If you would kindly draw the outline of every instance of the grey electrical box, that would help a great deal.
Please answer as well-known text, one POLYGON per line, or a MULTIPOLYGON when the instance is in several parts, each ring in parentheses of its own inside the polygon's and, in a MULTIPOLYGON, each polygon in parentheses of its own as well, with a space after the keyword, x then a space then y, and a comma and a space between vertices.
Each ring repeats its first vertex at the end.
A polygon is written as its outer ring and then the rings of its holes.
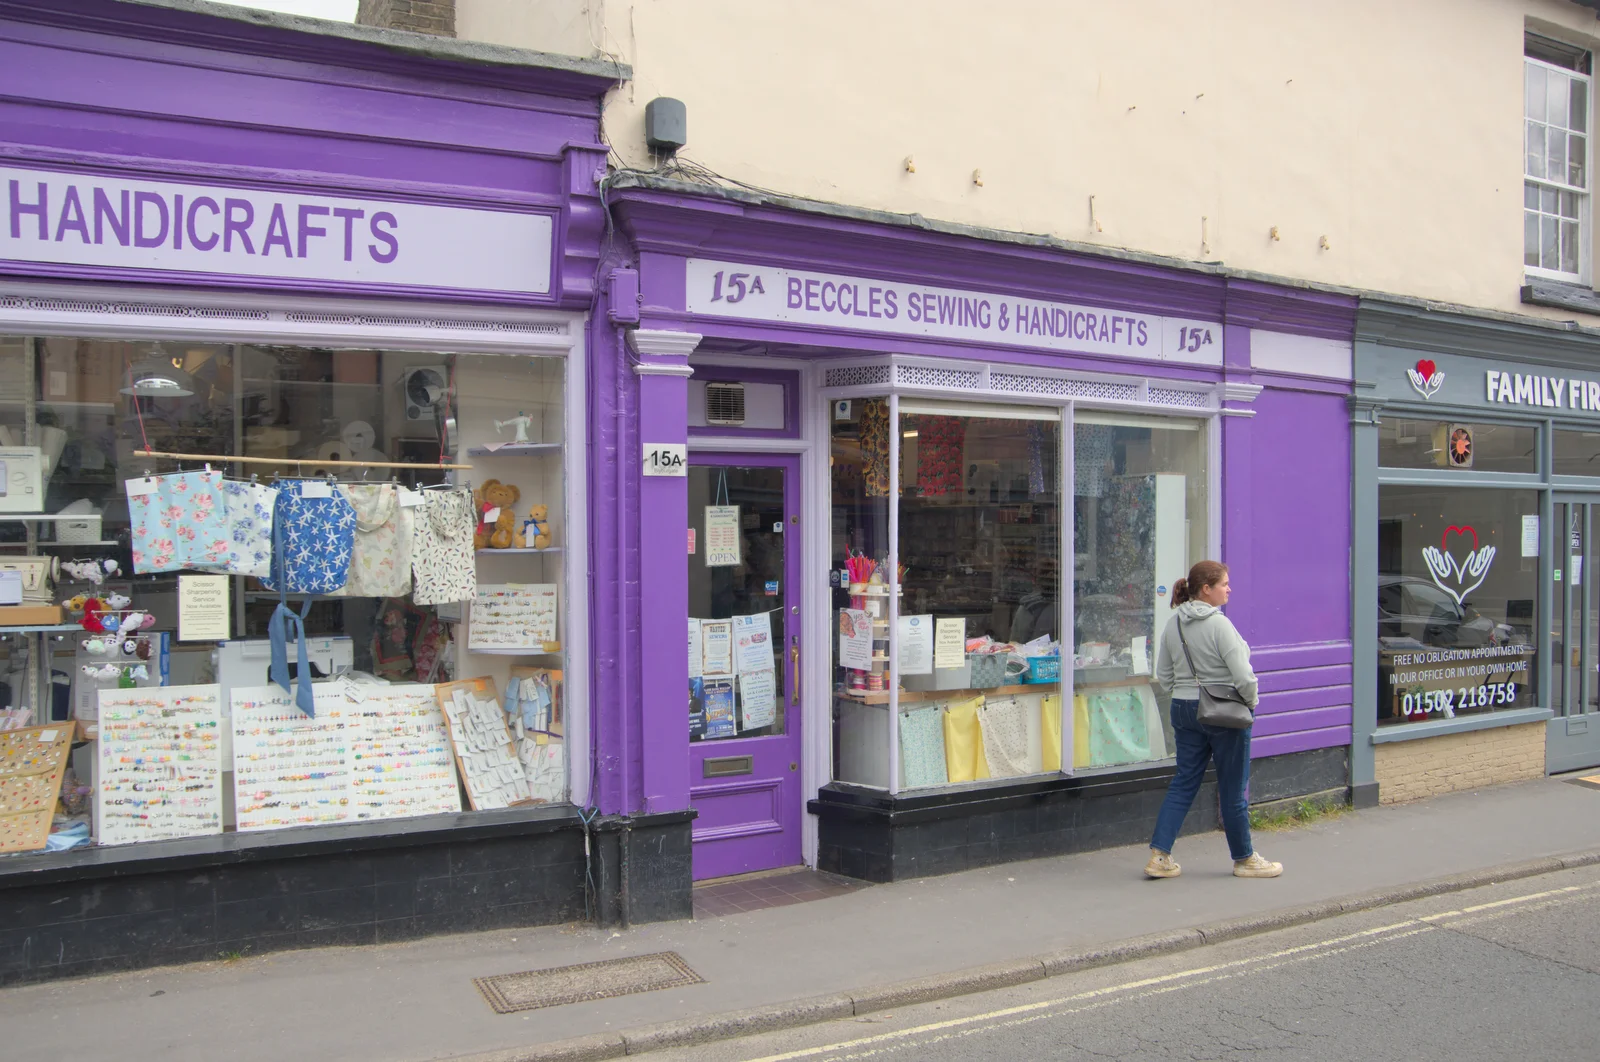
POLYGON ((670 154, 686 145, 686 108, 683 102, 674 98, 658 97, 647 104, 645 115, 645 126, 647 145, 654 150, 670 154))

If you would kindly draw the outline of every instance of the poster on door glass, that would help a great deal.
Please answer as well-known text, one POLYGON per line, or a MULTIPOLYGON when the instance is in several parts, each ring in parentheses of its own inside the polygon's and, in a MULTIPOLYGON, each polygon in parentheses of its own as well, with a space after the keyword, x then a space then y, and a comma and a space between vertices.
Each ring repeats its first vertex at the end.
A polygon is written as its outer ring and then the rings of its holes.
POLYGON ((1538 494, 1530 490, 1383 486, 1380 490, 1377 581, 1379 661, 1378 724, 1394 725, 1535 706, 1536 640, 1534 627, 1539 589, 1537 556, 1527 556, 1523 543, 1527 518, 1538 512, 1538 494))
POLYGON ((714 505, 705 507, 705 562, 707 567, 737 567, 742 562, 742 531, 740 523, 740 507, 733 505, 714 505))

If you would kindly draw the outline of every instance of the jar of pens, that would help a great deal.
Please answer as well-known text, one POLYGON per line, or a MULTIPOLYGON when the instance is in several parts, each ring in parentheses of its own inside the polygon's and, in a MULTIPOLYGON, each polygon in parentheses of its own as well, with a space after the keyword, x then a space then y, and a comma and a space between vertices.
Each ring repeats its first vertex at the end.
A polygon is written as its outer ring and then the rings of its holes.
MULTIPOLYGON (((886 579, 888 564, 886 560, 875 561, 861 553, 851 553, 846 559, 846 568, 849 578, 850 609, 870 626, 871 653, 869 669, 847 666, 847 689, 853 693, 882 692, 888 688, 889 626, 887 603, 891 586, 886 579)), ((902 564, 893 582, 894 592, 898 594, 906 570, 902 564)))

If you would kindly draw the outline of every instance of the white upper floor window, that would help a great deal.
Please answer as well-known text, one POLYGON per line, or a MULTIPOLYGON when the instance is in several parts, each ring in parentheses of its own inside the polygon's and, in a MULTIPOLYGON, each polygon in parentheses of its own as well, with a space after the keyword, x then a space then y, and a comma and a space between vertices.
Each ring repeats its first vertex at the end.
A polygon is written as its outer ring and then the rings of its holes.
POLYGON ((1591 59, 1589 52, 1545 38, 1529 35, 1525 42, 1525 127, 1524 266, 1529 274, 1579 281, 1589 275, 1588 248, 1590 218, 1588 120, 1590 111, 1591 59))

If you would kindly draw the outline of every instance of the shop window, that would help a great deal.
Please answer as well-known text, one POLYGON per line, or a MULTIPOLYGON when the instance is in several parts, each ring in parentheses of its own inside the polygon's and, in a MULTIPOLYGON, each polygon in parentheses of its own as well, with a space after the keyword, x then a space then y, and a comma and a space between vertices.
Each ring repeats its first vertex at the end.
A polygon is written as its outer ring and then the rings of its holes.
POLYGON ((0 691, 8 742, 20 735, 61 732, 77 739, 65 767, 68 817, 54 823, 104 843, 566 801, 564 658, 566 595, 564 361, 552 358, 209 342, 12 337, 0 340, 0 450, 9 474, 39 468, 37 494, 0 494, 0 571, 44 567, 54 578, 25 600, 29 613, 0 611, 0 691), (112 742, 133 761, 144 744, 177 743, 196 766, 169 796, 169 779, 105 769, 112 742), (308 635, 303 669, 293 624, 287 652, 292 694, 270 683, 269 627, 280 600, 276 579, 308 635), (158 827, 130 830, 119 809, 150 802, 158 827), (179 734, 152 722, 181 702, 190 725, 179 734), (285 500, 297 493, 305 507, 286 520, 285 500), (315 546, 296 547, 296 535, 315 530, 315 546))
POLYGON ((1384 467, 1420 469, 1453 469, 1468 471, 1535 474, 1538 470, 1537 449, 1538 433, 1536 427, 1500 424, 1455 422, 1386 416, 1379 430, 1379 464, 1384 467))
POLYGON ((1557 475, 1600 477, 1600 431, 1558 430, 1553 433, 1553 472, 1557 475))
POLYGON ((1074 765, 1081 768, 1108 767, 1160 759, 1175 755, 1169 717, 1158 708, 1159 689, 1152 685, 1156 645, 1171 615, 1171 586, 1197 561, 1207 556, 1207 476, 1205 434, 1201 421, 1079 413, 1074 429, 1074 765))
POLYGON ((1114 768, 1170 757, 1172 741, 1151 683, 1155 639, 1166 619, 1169 585, 1206 552, 1207 498, 1206 434, 1200 420, 1079 413, 1072 442, 1072 528, 1065 527, 1062 421, 1058 410, 901 399, 894 423, 887 398, 834 403, 832 448, 834 603, 834 747, 837 780, 888 789, 894 762, 900 791, 1077 769, 1114 768), (1063 660, 1063 591, 1071 578, 1074 610, 1070 660, 1063 660), (1074 697, 1064 706, 1062 666, 1072 667, 1074 697), (890 692, 897 688, 898 734, 890 728, 890 692), (1076 545, 1070 570, 1062 559, 1068 537, 1076 545), (899 569, 889 570, 892 532, 899 569))
POLYGON ((1377 723, 1394 725, 1537 705, 1535 632, 1540 544, 1538 493, 1532 490, 1382 486, 1379 491, 1378 583, 1379 685, 1377 723))

